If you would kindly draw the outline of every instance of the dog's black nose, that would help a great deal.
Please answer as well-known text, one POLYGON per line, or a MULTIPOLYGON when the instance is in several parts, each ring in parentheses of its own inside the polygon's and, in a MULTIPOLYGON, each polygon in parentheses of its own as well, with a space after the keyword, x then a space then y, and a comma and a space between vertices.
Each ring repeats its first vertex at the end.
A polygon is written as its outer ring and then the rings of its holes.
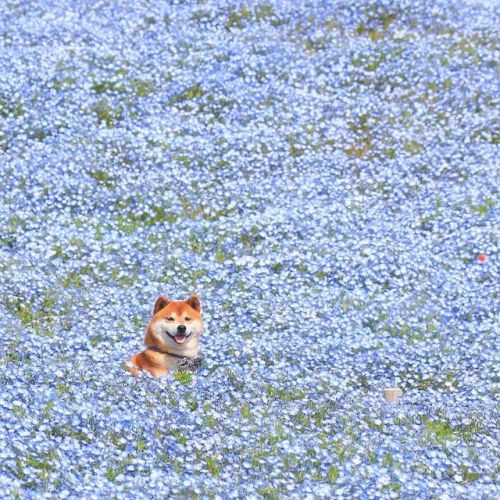
POLYGON ((185 334, 186 332, 186 326, 184 325, 178 325, 177 329, 177 333, 180 334, 185 334))

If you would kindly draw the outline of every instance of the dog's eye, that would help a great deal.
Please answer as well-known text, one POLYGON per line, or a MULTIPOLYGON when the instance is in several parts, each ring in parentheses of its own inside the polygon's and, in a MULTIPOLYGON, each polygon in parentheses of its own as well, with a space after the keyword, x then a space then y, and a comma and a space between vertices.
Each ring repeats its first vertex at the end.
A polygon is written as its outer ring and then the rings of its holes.
POLYGON ((191 321, 191 318, 187 317, 185 317, 185 321, 191 321))
POLYGON ((169 321, 174 321, 174 318, 172 317, 167 317, 166 320, 169 321))

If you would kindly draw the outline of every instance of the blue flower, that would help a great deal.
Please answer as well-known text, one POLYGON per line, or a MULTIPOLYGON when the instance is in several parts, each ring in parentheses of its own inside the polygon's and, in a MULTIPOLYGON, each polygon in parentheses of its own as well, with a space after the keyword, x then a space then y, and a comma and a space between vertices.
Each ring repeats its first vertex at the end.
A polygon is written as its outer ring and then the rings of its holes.
POLYGON ((0 58, 0 217, 0 353, 1 487, 7 496, 107 496, 147 498, 156 490, 164 496, 232 498, 366 496, 377 498, 495 496, 496 404, 493 388, 497 372, 495 306, 498 278, 497 207, 494 176, 497 154, 495 40, 498 15, 491 2, 405 2, 401 0, 308 3, 267 1, 123 2, 89 6, 66 1, 33 6, 22 2, 6 6, 0 17, 3 54, 0 58), (195 291, 201 297, 206 329, 202 337, 203 367, 188 380, 176 376, 131 378, 120 369, 122 361, 140 348, 155 298, 162 293, 177 299, 195 291), (383 388, 400 386, 404 394, 397 405, 384 402, 383 388))

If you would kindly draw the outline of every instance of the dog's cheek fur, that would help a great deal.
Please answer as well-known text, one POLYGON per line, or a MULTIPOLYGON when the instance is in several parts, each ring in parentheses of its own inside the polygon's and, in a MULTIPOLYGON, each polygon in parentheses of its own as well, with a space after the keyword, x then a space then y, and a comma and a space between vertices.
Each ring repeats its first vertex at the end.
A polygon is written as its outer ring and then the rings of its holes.
POLYGON ((158 320, 154 322, 152 326, 152 330, 153 336, 157 339, 161 341, 165 341, 164 333, 162 333, 166 330, 170 330, 168 328, 168 323, 164 320, 158 320))
POLYGON ((164 339, 162 335, 162 332, 165 327, 164 325, 166 322, 162 320, 152 321, 148 326, 146 333, 145 339, 144 341, 146 346, 156 346, 159 342, 164 343, 164 339))
POLYGON ((193 332, 194 333, 198 335, 202 333, 203 329, 203 325, 202 321, 198 320, 193 320, 190 326, 190 328, 193 332))

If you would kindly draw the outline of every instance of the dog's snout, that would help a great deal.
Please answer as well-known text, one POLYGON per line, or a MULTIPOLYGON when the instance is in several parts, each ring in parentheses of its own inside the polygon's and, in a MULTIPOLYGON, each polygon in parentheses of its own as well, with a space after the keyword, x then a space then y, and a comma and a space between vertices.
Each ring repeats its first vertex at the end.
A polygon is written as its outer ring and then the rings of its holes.
POLYGON ((184 325, 178 325, 177 329, 177 333, 180 334, 185 334, 186 332, 186 326, 184 325))

